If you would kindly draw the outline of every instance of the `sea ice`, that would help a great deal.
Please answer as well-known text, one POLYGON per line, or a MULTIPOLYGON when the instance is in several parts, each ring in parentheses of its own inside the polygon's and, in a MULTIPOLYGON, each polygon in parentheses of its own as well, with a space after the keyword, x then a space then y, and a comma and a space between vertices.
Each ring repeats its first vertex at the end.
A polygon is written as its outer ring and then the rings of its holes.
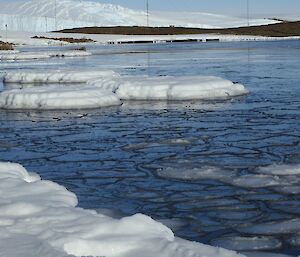
POLYGON ((197 76, 175 77, 165 76, 167 77, 154 77, 142 76, 140 77, 125 77, 120 84, 119 88, 117 89, 116 94, 123 100, 196 100, 227 99, 236 96, 244 95, 248 93, 244 86, 232 82, 218 77, 206 76, 197 76))
POLYGON ((179 77, 154 77, 136 76, 134 77, 122 76, 112 71, 84 72, 26 72, 12 73, 8 72, 4 74, 4 82, 7 83, 80 83, 86 83, 83 86, 73 85, 68 86, 64 85, 59 86, 53 85, 48 85, 8 89, 0 93, 0 108, 13 109, 68 109, 95 108, 116 105, 120 105, 122 100, 201 100, 226 99, 248 93, 244 86, 232 83, 231 81, 216 77, 199 76, 179 77))
POLYGON ((257 250, 266 250, 277 249, 281 247, 282 243, 278 240, 274 238, 270 237, 238 237, 240 236, 231 237, 227 236, 229 237, 224 237, 212 240, 211 243, 213 246, 224 247, 224 248, 238 251, 257 250))
POLYGON ((38 176, 28 172, 21 166, 17 164, 0 162, 0 255, 7 257, 49 257, 94 256, 117 257, 198 257, 243 257, 231 251, 177 238, 169 228, 145 215, 139 214, 119 219, 114 219, 92 210, 85 210, 77 207, 77 197, 65 188, 50 181, 40 180, 38 176))
MULTIPOLYGON (((59 71, 37 72, 31 72, 27 71, 21 72, 5 72, 3 78, 5 83, 21 83, 23 84, 30 83, 28 84, 37 83, 85 83, 90 80, 97 78, 101 78, 106 77, 111 78, 118 77, 119 74, 109 70, 105 70, 101 71, 92 71, 88 72, 80 71, 59 71)), ((100 82, 103 83, 103 80, 100 82)))
POLYGON ((88 56, 92 55, 92 53, 87 51, 75 50, 72 50, 68 51, 63 51, 49 52, 45 52, 52 57, 81 57, 88 56))
POLYGON ((47 59, 52 57, 49 54, 45 53, 18 53, 4 54, 0 53, 0 60, 7 61, 25 60, 42 59, 47 59))
POLYGON ((9 109, 41 109, 45 110, 62 109, 79 109, 96 108, 109 106, 120 105, 121 103, 118 97, 110 91, 99 90, 99 89, 93 87, 77 85, 67 86, 63 87, 55 85, 49 85, 47 86, 39 86, 20 89, 15 89, 4 91, 0 93, 0 108, 9 109))
POLYGON ((300 164, 291 164, 289 165, 272 165, 264 167, 262 167, 256 170, 257 173, 267 174, 274 175, 279 175, 283 176, 292 175, 300 175, 300 164))
POLYGON ((297 219, 293 219, 281 221, 276 221, 268 223, 264 223, 252 225, 248 227, 244 227, 238 228, 238 231, 248 234, 270 235, 281 234, 286 234, 300 232, 300 218, 295 218, 297 219))
POLYGON ((230 178, 236 175, 236 171, 229 171, 225 170, 215 167, 204 166, 199 168, 169 167, 163 168, 158 170, 157 173, 160 177, 170 178, 177 179, 187 180, 214 179, 224 181, 222 180, 230 178))

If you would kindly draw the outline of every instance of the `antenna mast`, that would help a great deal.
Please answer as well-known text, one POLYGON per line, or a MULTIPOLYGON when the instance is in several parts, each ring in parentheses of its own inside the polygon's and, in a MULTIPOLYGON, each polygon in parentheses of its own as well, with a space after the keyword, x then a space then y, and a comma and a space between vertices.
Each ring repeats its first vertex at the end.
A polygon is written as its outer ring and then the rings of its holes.
POLYGON ((146 3, 147 17, 147 27, 149 27, 149 1, 147 0, 146 3))
POLYGON ((250 11, 249 4, 249 0, 247 0, 247 25, 249 28, 250 24, 250 11))
POLYGON ((55 29, 57 32, 57 0, 54 0, 54 7, 55 17, 54 15, 55 19, 55 29))

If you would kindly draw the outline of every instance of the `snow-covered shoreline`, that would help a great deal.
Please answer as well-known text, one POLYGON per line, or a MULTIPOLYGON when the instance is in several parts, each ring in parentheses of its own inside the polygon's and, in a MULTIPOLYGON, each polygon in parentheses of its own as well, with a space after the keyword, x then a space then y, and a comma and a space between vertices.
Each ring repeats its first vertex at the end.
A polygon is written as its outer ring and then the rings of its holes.
POLYGON ((142 214, 138 214, 118 220, 98 213, 92 210, 85 210, 77 207, 78 201, 76 195, 70 192, 65 188, 51 181, 41 180, 39 175, 29 172, 19 164, 4 162, 0 162, 0 256, 11 257, 26 257, 41 256, 45 257, 90 256, 121 257, 151 257, 155 256, 164 257, 240 257, 244 256, 232 251, 188 241, 175 237, 172 231, 162 224, 142 214))
POLYGON ((269 37, 246 35, 232 35, 210 34, 177 35, 126 35, 92 34, 66 33, 45 33, 41 32, 37 33, 33 32, 20 32, 8 31, 0 30, 0 38, 5 41, 15 44, 17 46, 52 46, 75 45, 83 45, 78 43, 72 44, 67 42, 50 39, 35 38, 31 38, 35 36, 41 37, 56 38, 60 38, 62 37, 79 39, 86 38, 93 40, 97 42, 91 43, 82 43, 85 45, 96 45, 115 44, 127 42, 139 42, 150 41, 154 43, 164 43, 172 41, 184 41, 193 40, 201 42, 204 42, 212 40, 217 40, 221 42, 253 41, 268 41, 291 40, 300 40, 300 36, 286 37, 269 37))

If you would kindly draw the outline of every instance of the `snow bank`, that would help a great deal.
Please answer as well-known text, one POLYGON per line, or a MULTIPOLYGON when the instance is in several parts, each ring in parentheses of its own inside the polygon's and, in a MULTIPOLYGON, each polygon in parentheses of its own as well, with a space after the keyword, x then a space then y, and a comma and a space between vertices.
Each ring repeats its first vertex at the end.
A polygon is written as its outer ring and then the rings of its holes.
POLYGON ((180 239, 175 237, 170 229, 146 216, 141 214, 123 218, 119 220, 108 217, 91 210, 86 210, 76 207, 77 199, 75 195, 53 182, 40 180, 38 176, 28 172, 21 166, 17 164, 0 162, 0 255, 7 257, 26 257, 41 256, 45 257, 90 256, 121 257, 205 257, 235 257, 242 256, 230 251, 180 239))
POLYGON ((4 74, 4 80, 7 84, 11 82, 24 83, 87 83, 81 86, 77 85, 65 86, 50 85, 28 87, 6 90, 0 93, 0 108, 17 109, 48 109, 93 108, 115 105, 119 105, 122 100, 199 100, 226 99, 248 93, 244 86, 238 84, 234 84, 230 81, 216 77, 195 76, 189 77, 146 77, 142 76, 128 77, 121 77, 113 71, 102 71, 100 72, 59 72, 35 73, 31 72, 11 73, 4 74))

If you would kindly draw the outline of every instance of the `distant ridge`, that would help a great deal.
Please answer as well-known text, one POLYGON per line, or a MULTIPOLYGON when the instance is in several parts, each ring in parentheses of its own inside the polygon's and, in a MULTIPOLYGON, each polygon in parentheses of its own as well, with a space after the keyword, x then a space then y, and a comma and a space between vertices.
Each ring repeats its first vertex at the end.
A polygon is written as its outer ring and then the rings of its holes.
MULTIPOLYGON (((23 2, 0 3, 0 29, 4 30, 7 23, 8 29, 12 31, 20 31, 43 32, 78 27, 107 26, 146 26, 147 18, 146 12, 139 10, 135 10, 112 4, 103 4, 98 2, 74 0, 56 0, 57 5, 55 9, 55 0, 30 0, 23 2)), ((156 12, 150 12, 150 25, 155 26, 168 27, 171 25, 181 27, 206 28, 216 28, 239 27, 247 24, 246 19, 221 15, 197 12, 156 12)), ((254 19, 249 22, 253 25, 271 24, 279 22, 269 19, 254 19)))
POLYGON ((235 28, 221 29, 203 29, 193 28, 171 27, 136 27, 138 26, 130 27, 123 26, 113 27, 90 27, 82 28, 66 29, 57 32, 68 33, 98 34, 110 34, 133 35, 169 35, 192 34, 212 34, 210 33, 219 34, 246 35, 256 36, 279 37, 283 37, 300 36, 300 21, 295 22, 287 22, 276 24, 257 26, 235 28))

